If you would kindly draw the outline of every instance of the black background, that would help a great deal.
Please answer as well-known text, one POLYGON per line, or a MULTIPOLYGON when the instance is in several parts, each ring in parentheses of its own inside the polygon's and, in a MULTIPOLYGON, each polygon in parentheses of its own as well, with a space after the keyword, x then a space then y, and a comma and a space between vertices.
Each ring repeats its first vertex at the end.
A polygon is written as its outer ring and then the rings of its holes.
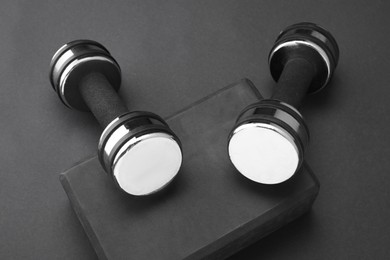
POLYGON ((332 82, 325 90, 306 99, 302 111, 311 130, 312 138, 307 160, 322 184, 320 194, 310 213, 236 255, 234 259, 284 258, 297 259, 357 259, 384 258, 390 254, 389 210, 390 186, 389 96, 390 66, 389 1, 138 1, 64 1, 60 2, 40 1, 4 1, 0 9, 1 58, 0 63, 0 134, 0 258, 61 259, 92 259, 97 258, 58 180, 58 174, 95 154, 101 130, 91 114, 72 111, 62 105, 49 83, 48 74, 51 56, 63 44, 74 39, 85 38, 96 40, 105 45, 120 64, 123 74, 121 94, 130 109, 150 110, 166 116, 199 99, 243 77, 251 79, 265 97, 269 96, 273 85, 267 65, 267 56, 279 31, 293 23, 303 21, 316 22, 332 32, 340 46, 340 61, 332 82))

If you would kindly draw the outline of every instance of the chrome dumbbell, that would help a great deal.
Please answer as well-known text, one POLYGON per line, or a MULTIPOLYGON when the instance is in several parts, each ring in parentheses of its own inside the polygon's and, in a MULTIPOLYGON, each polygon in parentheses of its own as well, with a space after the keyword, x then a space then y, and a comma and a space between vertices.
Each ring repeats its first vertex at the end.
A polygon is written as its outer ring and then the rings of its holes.
POLYGON ((61 101, 70 108, 85 111, 91 111, 104 130, 100 138, 98 146, 98 157, 103 168, 114 180, 117 185, 126 193, 139 196, 151 194, 165 187, 178 174, 182 161, 182 153, 181 144, 178 138, 163 119, 155 114, 141 111, 129 112, 117 93, 121 82, 121 71, 118 64, 105 47, 95 41, 85 40, 77 40, 64 45, 53 56, 50 66, 50 80, 61 101))
POLYGON ((297 110, 306 94, 319 91, 328 84, 338 63, 339 51, 336 41, 328 31, 312 23, 299 23, 288 27, 281 32, 270 52, 268 60, 272 77, 277 82, 276 89, 270 99, 265 99, 249 106, 243 110, 229 136, 228 149, 229 156, 236 169, 244 176, 256 182, 266 184, 275 184, 283 182, 293 176, 301 167, 307 145, 309 141, 309 131, 302 116, 297 110))

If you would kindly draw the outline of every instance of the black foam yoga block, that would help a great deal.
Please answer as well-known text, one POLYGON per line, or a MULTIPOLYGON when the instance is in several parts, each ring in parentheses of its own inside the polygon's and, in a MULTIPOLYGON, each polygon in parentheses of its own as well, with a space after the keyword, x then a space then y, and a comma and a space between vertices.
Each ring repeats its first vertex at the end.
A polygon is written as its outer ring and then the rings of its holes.
POLYGON ((278 185, 267 186, 251 182, 237 172, 229 160, 227 152, 228 135, 233 126, 238 115, 243 108, 259 99, 260 95, 248 80, 244 80, 229 86, 198 102, 166 120, 181 140, 184 152, 183 165, 179 175, 167 189, 148 197, 133 197, 118 190, 102 169, 96 157, 74 167, 61 175, 60 179, 73 207, 100 259, 193 259, 210 258, 215 259, 224 258, 263 237, 301 215, 309 209, 318 193, 319 184, 307 165, 289 181, 278 185))

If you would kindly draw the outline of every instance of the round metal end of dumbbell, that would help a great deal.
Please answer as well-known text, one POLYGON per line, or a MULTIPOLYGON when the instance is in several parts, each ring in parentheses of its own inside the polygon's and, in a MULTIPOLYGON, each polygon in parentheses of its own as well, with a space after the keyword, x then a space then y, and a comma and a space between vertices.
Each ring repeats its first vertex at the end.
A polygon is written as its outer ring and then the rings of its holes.
POLYGON ((230 134, 228 144, 228 153, 231 161, 237 170, 245 177, 255 182, 263 184, 276 184, 281 183, 291 178, 301 167, 303 161, 305 149, 309 141, 309 133, 301 115, 298 111, 289 105, 275 100, 263 100, 246 108, 239 117, 235 126, 230 134))
POLYGON ((98 72, 104 74, 115 90, 119 90, 121 79, 121 74, 120 67, 105 47, 95 41, 87 40, 76 40, 62 46, 53 56, 50 65, 50 73, 49 75, 52 86, 57 93, 61 101, 67 106, 78 110, 87 111, 89 110, 82 97, 79 91, 79 83, 84 76, 92 72, 98 72))
POLYGON ((152 194, 166 187, 175 177, 178 173, 182 162, 182 151, 180 141, 163 119, 156 115, 148 112, 130 112, 119 117, 109 124, 104 130, 99 142, 98 153, 100 162, 108 174, 112 177, 119 188, 130 195, 141 196, 152 194))
POLYGON ((316 67, 316 74, 309 89, 309 93, 317 92, 327 85, 330 80, 337 65, 339 56, 339 49, 337 43, 332 35, 326 30, 316 24, 304 22, 292 25, 281 32, 269 54, 269 64, 272 76, 276 82, 279 78, 287 61, 292 58, 297 57, 306 57, 313 61, 313 63, 316 67))

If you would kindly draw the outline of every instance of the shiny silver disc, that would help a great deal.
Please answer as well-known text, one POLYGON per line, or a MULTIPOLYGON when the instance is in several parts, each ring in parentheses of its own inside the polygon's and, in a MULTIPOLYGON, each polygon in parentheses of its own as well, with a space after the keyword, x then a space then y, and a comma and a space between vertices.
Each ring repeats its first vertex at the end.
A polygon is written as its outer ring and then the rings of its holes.
POLYGON ((127 193, 138 196, 147 195, 156 192, 164 187, 175 177, 179 170, 182 162, 182 153, 179 145, 169 134, 161 133, 154 133, 136 137, 129 140, 119 151, 114 160, 113 167, 113 175, 120 187, 127 193))
POLYGON ((262 123, 248 123, 237 128, 234 132, 230 140, 228 150, 231 161, 239 172, 250 180, 264 184, 275 184, 283 182, 293 176, 300 164, 300 158, 298 149, 292 136, 287 132, 279 127, 270 124, 262 123))

